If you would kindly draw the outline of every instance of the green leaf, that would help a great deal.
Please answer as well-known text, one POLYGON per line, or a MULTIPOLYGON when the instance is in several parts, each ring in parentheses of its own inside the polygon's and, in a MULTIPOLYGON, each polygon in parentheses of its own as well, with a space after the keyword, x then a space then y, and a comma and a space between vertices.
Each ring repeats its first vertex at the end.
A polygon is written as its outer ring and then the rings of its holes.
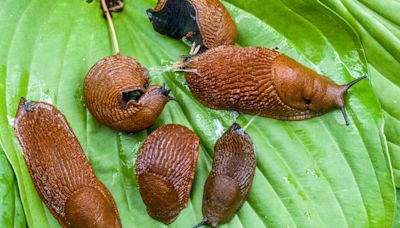
POLYGON ((398 189, 396 190, 397 200, 397 211, 395 221, 393 225, 394 228, 397 227, 397 228, 400 227, 400 190, 398 189))
MULTIPOLYGON (((190 93, 182 75, 162 71, 190 50, 183 43, 158 34, 153 29, 144 11, 155 6, 155 0, 126 0, 126 7, 122 13, 113 15, 122 53, 134 57, 150 70, 154 83, 165 82, 180 103, 170 102, 153 128, 136 134, 124 134, 113 131, 95 121, 84 106, 82 98, 82 82, 88 69, 101 58, 113 53, 107 26, 96 0, 89 4, 82 0, 60 1, 40 0, 6 1, 0 13, 0 97, 0 114, 0 141, 15 172, 28 225, 32 227, 55 227, 57 222, 41 202, 32 183, 19 146, 13 132, 12 123, 20 97, 50 102, 64 113, 79 139, 86 154, 98 177, 111 191, 117 203, 123 225, 127 227, 162 227, 162 224, 150 218, 140 197, 135 177, 135 161, 141 145, 148 134, 157 127, 167 123, 179 123, 193 129, 200 138, 202 143, 196 175, 189 203, 171 227, 191 227, 202 219, 201 206, 203 186, 211 166, 214 143, 234 120, 244 126, 251 120, 251 116, 242 115, 237 118, 229 112, 206 109, 190 93)), ((385 138, 383 134, 383 117, 379 102, 367 80, 353 87, 346 101, 351 123, 351 127, 346 127, 339 111, 333 111, 321 117, 299 122, 286 122, 257 117, 248 127, 247 131, 254 141, 258 165, 253 185, 248 200, 238 214, 228 225, 234 227, 257 227, 268 226, 291 227, 299 226, 324 227, 366 226, 381 227, 391 226, 395 215, 395 192, 391 167, 385 138)), ((227 4, 237 24, 239 35, 238 45, 245 46, 255 45, 267 47, 279 47, 281 51, 310 67, 327 75, 340 85, 367 73, 366 62, 360 42, 349 27, 330 11, 313 1, 286 0, 248 1, 232 0, 233 5, 227 4)))
POLYGON ((400 99, 398 95, 400 94, 400 79, 399 75, 400 69, 400 17, 398 12, 400 11, 400 2, 393 0, 382 1, 364 0, 359 1, 349 0, 344 1, 334 0, 323 0, 322 2, 349 23, 359 36, 364 48, 366 57, 368 60, 369 73, 374 91, 376 92, 381 103, 385 118, 385 131, 395 175, 397 187, 400 187, 400 139, 399 135, 400 131, 400 99))
POLYGON ((0 200, 1 204, 0 211, 0 224, 4 227, 25 227, 26 225, 25 217, 21 202, 19 196, 18 188, 16 180, 12 169, 10 165, 4 152, 0 145, 0 200))

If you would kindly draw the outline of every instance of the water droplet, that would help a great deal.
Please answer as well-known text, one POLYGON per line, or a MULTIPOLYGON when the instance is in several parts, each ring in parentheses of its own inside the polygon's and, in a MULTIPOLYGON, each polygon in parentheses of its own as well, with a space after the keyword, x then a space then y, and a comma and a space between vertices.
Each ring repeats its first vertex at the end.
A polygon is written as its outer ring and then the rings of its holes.
POLYGON ((224 132, 224 128, 221 122, 217 119, 214 120, 215 128, 216 130, 215 131, 217 138, 220 138, 224 132))
POLYGON ((14 124, 15 118, 11 116, 9 116, 7 115, 8 122, 10 126, 14 126, 14 124))
POLYGON ((284 179, 287 184, 291 184, 289 176, 284 176, 284 179))
POLYGON ((311 216, 310 212, 307 211, 303 214, 310 220, 311 220, 311 216))

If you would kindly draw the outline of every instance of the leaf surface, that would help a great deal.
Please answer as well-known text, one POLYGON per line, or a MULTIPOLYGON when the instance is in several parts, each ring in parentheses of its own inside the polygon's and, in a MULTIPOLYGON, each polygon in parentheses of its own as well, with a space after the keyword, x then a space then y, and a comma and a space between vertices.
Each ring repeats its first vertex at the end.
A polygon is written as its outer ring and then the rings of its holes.
MULTIPOLYGON (((391 226, 395 213, 395 192, 391 167, 386 142, 383 133, 383 116, 377 99, 370 84, 367 80, 352 88, 346 100, 346 107, 350 116, 351 126, 346 128, 339 110, 335 110, 321 117, 301 122, 286 122, 244 115, 237 117, 228 111, 216 111, 204 107, 192 96, 182 75, 164 71, 182 55, 188 54, 189 48, 181 42, 156 33, 146 17, 145 9, 154 7, 157 2, 145 0, 126 1, 126 7, 122 13, 113 15, 122 54, 132 56, 150 70, 153 83, 158 84, 165 82, 179 102, 170 102, 153 128, 136 134, 124 134, 113 131, 95 121, 83 104, 82 93, 83 78, 91 66, 100 59, 113 53, 107 26, 102 16, 98 2, 87 3, 79 0, 63 1, 37 0, 5 1, 0 15, 0 82, 0 114, 0 141, 15 172, 28 225, 32 227, 55 227, 57 222, 41 202, 32 183, 19 146, 13 132, 12 123, 20 97, 50 102, 64 113, 79 139, 86 154, 98 177, 112 193, 117 203, 123 225, 127 227, 162 227, 163 225, 149 217, 139 194, 135 177, 135 161, 141 145, 151 131, 166 123, 182 124, 194 130, 201 140, 199 160, 190 200, 187 207, 170 227, 191 227, 202 219, 201 206, 203 186, 211 166, 214 143, 234 121, 244 126, 252 120, 247 129, 254 142, 258 164, 252 188, 247 201, 228 226, 235 227, 258 227, 267 226, 288 227, 305 226, 320 227, 371 226, 376 227, 391 226)), ((323 6, 306 1, 245 1, 233 0, 226 4, 238 27, 238 45, 247 46, 279 47, 281 51, 339 83, 343 84, 367 73, 366 61, 359 41, 350 28, 334 14, 323 6)))

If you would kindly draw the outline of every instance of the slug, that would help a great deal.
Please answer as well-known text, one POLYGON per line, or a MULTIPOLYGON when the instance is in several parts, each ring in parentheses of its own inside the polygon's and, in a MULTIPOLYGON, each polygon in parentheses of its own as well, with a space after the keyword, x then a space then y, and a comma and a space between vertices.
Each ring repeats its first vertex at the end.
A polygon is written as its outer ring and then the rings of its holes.
POLYGON ((175 66, 177 71, 185 71, 185 77, 193 94, 201 103, 210 108, 217 109, 234 110, 244 113, 282 120, 303 120, 324 114, 335 108, 340 108, 348 126, 348 119, 344 108, 345 97, 349 88, 365 77, 365 76, 345 85, 340 85, 302 65, 291 58, 277 51, 259 47, 247 47, 221 46, 196 56, 190 56, 175 66))
POLYGON ((222 45, 230 45, 235 43, 237 35, 236 26, 230 15, 222 3, 218 0, 158 0, 157 6, 153 9, 148 9, 147 12, 148 17, 156 31, 162 34, 175 38, 189 40, 193 42, 201 47, 201 51, 222 45))
POLYGON ((173 98, 169 96, 170 91, 163 86, 148 86, 149 80, 147 76, 147 72, 138 62, 131 58, 120 54, 116 54, 105 58, 96 63, 89 71, 85 78, 83 91, 85 104, 95 119, 109 127, 115 130, 126 132, 136 132, 146 129, 154 124, 167 102, 173 98))
POLYGON ((194 177, 194 173, 198 158, 199 143, 199 139, 192 131, 181 125, 170 124, 162 126, 151 134, 146 140, 142 146, 136 162, 136 175, 140 193, 143 200, 147 208, 148 214, 153 218, 166 224, 172 223, 177 217, 181 210, 185 207, 190 195, 191 188, 194 177))
POLYGON ((204 217, 201 223, 195 226, 196 227, 207 224, 213 227, 229 222, 233 218, 236 213, 242 206, 246 199, 252 184, 256 166, 256 158, 251 138, 241 129, 239 125, 235 123, 225 132, 215 145, 214 152, 214 158, 211 171, 205 183, 203 196, 202 211, 204 217))
POLYGON ((65 117, 56 108, 49 104, 41 102, 28 101, 22 98, 19 105, 14 126, 16 136, 21 146, 26 163, 34 185, 42 200, 53 215, 63 227, 121 227, 121 223, 116 205, 111 194, 107 189, 96 177, 84 153, 78 140, 74 134, 65 117))

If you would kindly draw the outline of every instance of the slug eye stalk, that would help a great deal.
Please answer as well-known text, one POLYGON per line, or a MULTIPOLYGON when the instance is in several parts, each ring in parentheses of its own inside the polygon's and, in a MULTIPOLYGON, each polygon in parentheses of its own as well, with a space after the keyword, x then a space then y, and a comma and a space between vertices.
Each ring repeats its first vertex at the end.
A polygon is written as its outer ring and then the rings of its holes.
POLYGON ((193 227, 194 228, 198 228, 202 226, 207 224, 206 221, 206 220, 204 217, 201 222, 193 227))
MULTIPOLYGON (((362 80, 367 78, 367 76, 363 76, 361 77, 360 77, 350 82, 345 85, 346 91, 356 84, 362 80)), ((341 111, 347 127, 348 126, 350 125, 347 113, 346 114, 346 110, 344 106, 340 107, 340 109, 341 111)))

